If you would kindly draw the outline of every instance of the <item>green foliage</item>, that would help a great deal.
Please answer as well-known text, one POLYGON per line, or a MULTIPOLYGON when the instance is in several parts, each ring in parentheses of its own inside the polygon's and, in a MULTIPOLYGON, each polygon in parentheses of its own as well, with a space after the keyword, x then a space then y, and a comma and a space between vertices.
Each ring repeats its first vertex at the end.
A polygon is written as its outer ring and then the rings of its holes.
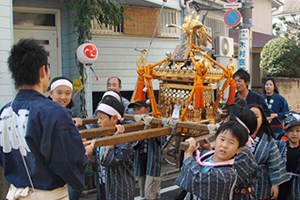
POLYGON ((300 48, 296 46, 294 42, 293 43, 290 39, 284 38, 276 38, 271 40, 264 46, 264 47, 261 53, 261 56, 260 67, 266 69, 269 75, 273 76, 290 77, 300 77, 300 48))
POLYGON ((66 5, 68 9, 72 12, 74 23, 77 33, 84 36, 89 40, 91 40, 91 36, 90 32, 91 26, 91 20, 95 18, 98 22, 100 24, 104 23, 106 25, 117 25, 121 23, 123 19, 124 15, 123 9, 127 7, 126 4, 121 1, 117 2, 116 0, 61 0, 62 3, 66 5))

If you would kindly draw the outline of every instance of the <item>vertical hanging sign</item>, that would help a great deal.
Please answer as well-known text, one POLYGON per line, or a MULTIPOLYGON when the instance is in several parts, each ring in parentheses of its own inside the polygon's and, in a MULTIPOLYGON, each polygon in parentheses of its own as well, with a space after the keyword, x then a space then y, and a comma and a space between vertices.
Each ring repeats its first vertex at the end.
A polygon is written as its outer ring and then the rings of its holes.
POLYGON ((251 73, 250 70, 250 34, 249 29, 240 29, 239 34, 239 49, 238 53, 239 63, 239 68, 241 68, 245 70, 249 73, 251 73))

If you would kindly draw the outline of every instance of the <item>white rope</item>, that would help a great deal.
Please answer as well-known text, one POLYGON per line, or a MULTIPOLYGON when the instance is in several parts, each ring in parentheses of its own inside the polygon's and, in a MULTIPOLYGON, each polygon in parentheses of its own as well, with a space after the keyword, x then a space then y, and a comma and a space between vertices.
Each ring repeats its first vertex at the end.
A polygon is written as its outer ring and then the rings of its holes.
POLYGON ((144 130, 147 129, 149 129, 151 127, 151 123, 154 117, 152 117, 146 114, 142 114, 140 115, 134 115, 134 118, 136 122, 143 122, 145 126, 144 125, 144 130))
POLYGON ((11 116, 12 120, 12 125, 14 132, 14 133, 16 136, 19 147, 19 151, 21 155, 23 163, 25 167, 26 172, 30 182, 30 184, 32 188, 33 193, 36 199, 38 200, 37 196, 36 195, 34 186, 31 178, 30 175, 26 162, 24 156, 21 151, 21 146, 18 135, 17 134, 14 124, 14 119, 12 106, 13 102, 13 100, 10 105, 11 116))
POLYGON ((176 135, 177 133, 177 124, 180 120, 176 118, 163 118, 162 121, 163 126, 166 127, 171 127, 172 129, 171 135, 176 135))

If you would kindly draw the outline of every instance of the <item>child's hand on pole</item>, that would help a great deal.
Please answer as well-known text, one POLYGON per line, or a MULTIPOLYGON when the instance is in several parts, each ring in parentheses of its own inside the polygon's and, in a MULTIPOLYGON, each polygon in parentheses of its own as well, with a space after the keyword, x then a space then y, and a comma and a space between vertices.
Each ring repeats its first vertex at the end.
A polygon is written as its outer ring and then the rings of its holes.
POLYGON ((124 133, 125 129, 126 128, 122 125, 117 124, 117 125, 114 126, 117 128, 117 131, 113 134, 116 135, 124 133))

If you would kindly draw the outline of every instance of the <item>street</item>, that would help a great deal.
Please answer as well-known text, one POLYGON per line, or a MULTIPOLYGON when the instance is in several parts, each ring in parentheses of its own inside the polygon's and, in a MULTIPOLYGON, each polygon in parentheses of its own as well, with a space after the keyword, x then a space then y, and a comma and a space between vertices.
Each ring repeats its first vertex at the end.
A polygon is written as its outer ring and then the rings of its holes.
MULTIPOLYGON (((161 175, 162 173, 161 180, 161 200, 169 200, 174 199, 174 197, 178 195, 181 191, 181 189, 177 186, 174 183, 178 175, 178 169, 175 168, 175 167, 168 164, 166 164, 163 160, 161 175)), ((93 192, 89 194, 83 194, 80 199, 81 200, 95 200, 97 199, 96 195, 96 191, 93 192)), ((133 200, 142 200, 145 198, 141 198, 139 195, 139 191, 138 184, 136 184, 135 195, 135 199, 133 200)))

